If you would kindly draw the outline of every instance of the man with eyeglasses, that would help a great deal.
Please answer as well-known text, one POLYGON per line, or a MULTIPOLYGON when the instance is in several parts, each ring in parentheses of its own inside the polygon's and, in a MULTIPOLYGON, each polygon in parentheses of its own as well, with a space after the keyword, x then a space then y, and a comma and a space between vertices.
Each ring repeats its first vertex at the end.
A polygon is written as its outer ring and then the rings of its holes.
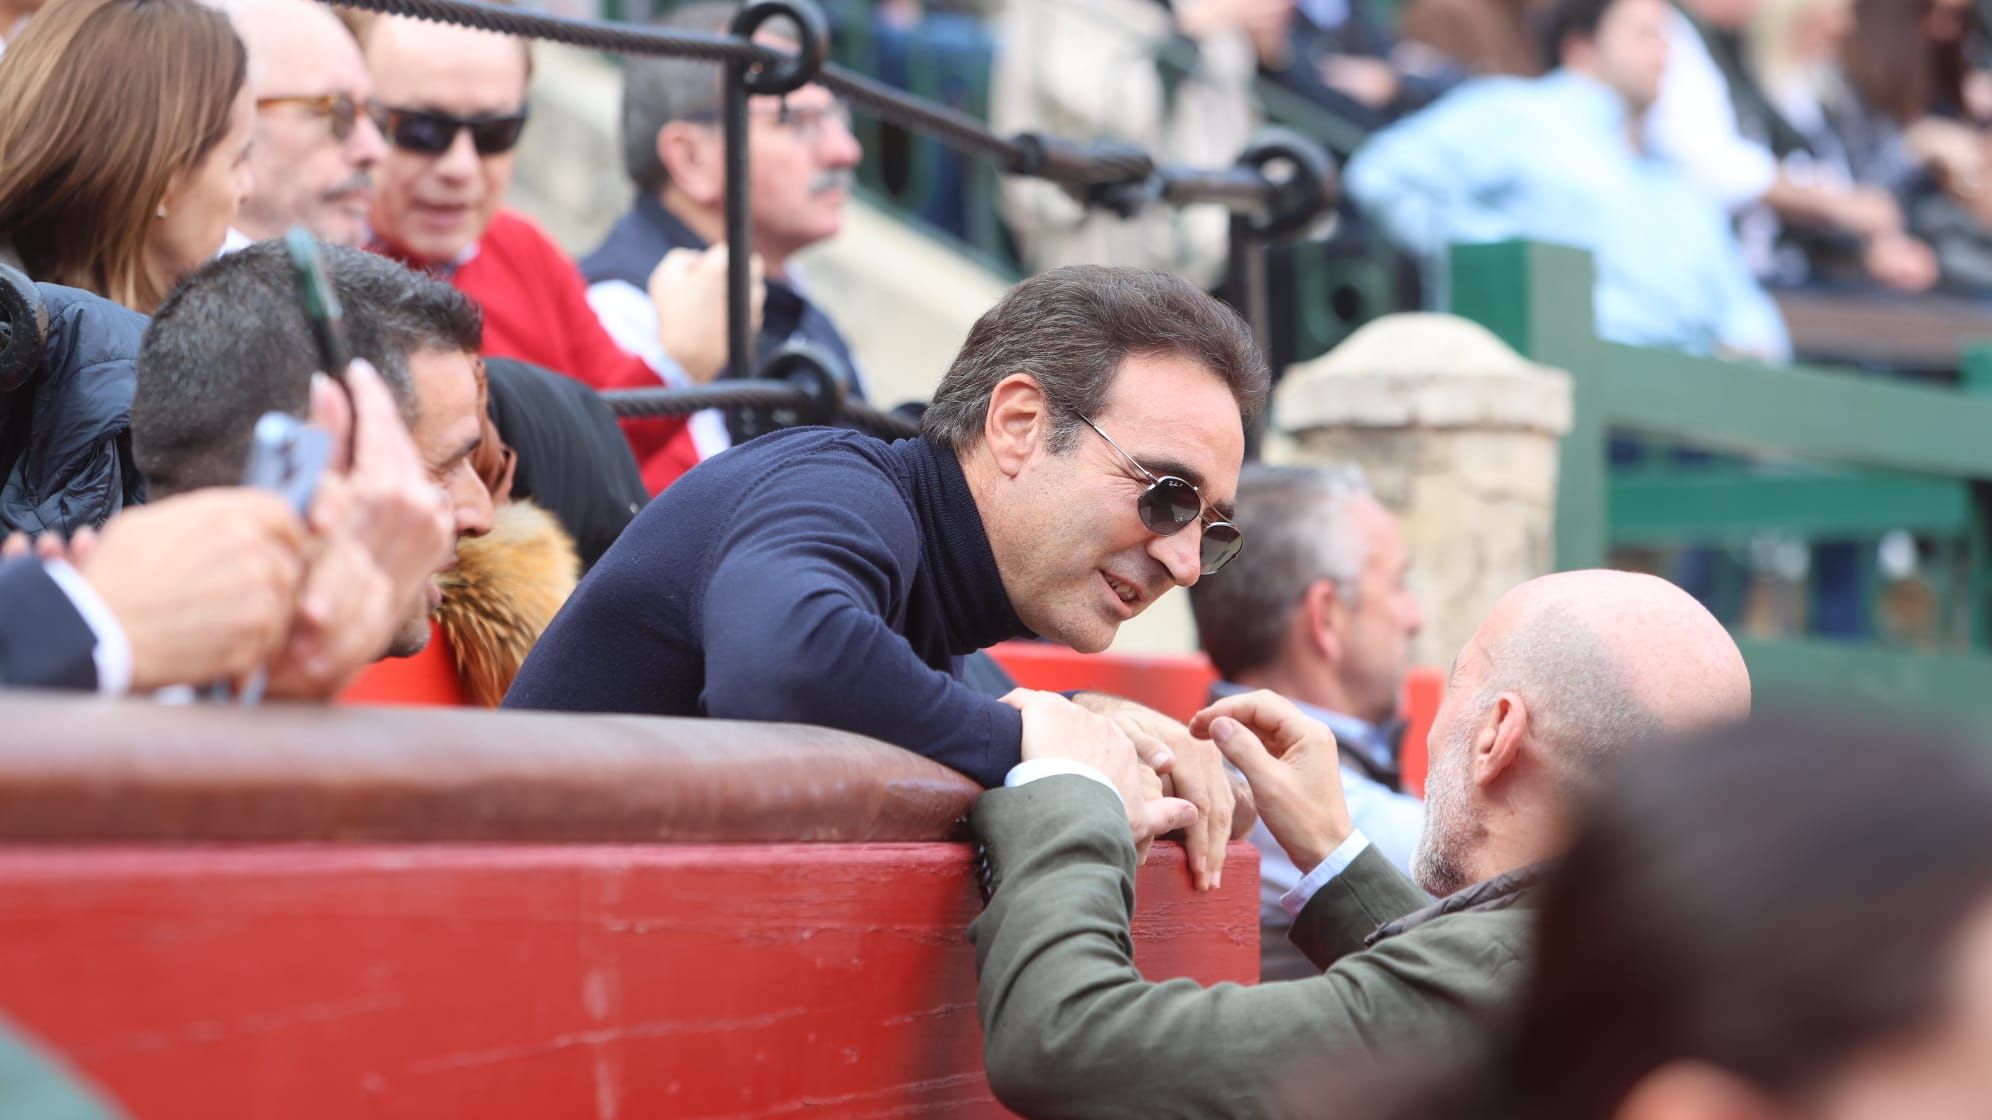
POLYGON ((375 168, 386 151, 381 134, 366 113, 372 86, 363 56, 349 32, 325 5, 307 0, 230 0, 225 9, 249 53, 257 107, 255 134, 249 157, 256 186, 237 212, 237 228, 252 241, 279 237, 292 227, 301 224, 326 243, 357 247, 365 241, 375 168))
MULTIPOLYGON (((624 69, 622 136, 625 166, 637 189, 635 202, 580 265, 590 285, 589 299, 607 329, 625 348, 654 355, 663 331, 690 334, 684 348, 698 355, 682 364, 688 378, 753 377, 756 371, 727 368, 723 316, 710 315, 706 323, 661 323, 649 292, 655 284, 676 285, 703 270, 724 273, 726 176, 721 124, 722 85, 719 65, 692 59, 632 57, 624 69)), ((763 312, 754 352, 761 362, 791 339, 813 343, 835 359, 849 395, 863 400, 864 387, 851 350, 832 320, 809 299, 790 263, 794 253, 837 234, 862 150, 851 130, 850 110, 827 90, 812 83, 785 96, 750 98, 748 203, 752 246, 765 271, 763 312)), ((765 410, 745 409, 694 416, 690 431, 704 457, 770 429, 765 410)), ((727 28, 736 7, 707 1, 680 8, 658 24, 665 29, 713 33, 727 28)), ((770 34, 770 46, 792 50, 794 45, 770 34)))
MULTIPOLYGON (((1031 634, 1089 653, 1107 648, 1119 628, 1168 591, 1219 571, 1245 543, 1228 516, 1244 450, 1244 425, 1268 393, 1269 372, 1242 319, 1193 285, 1162 272, 1078 266, 1021 282, 975 324, 923 417, 920 438, 887 444, 855 432, 806 427, 773 434, 714 458, 650 504, 587 576, 520 670, 505 706, 797 722, 849 730, 914 750, 988 785, 1000 785, 1020 759, 1021 718, 1017 710, 962 683, 962 659, 1002 640, 1031 634)), ((1219 885, 1235 800, 1214 745, 1182 731, 1164 743, 1152 712, 1105 699, 1097 701, 1143 745, 1145 760, 1201 811, 1186 846, 1194 878, 1204 888, 1219 885)))
MULTIPOLYGON (((550 368, 599 389, 656 387, 664 374, 643 358, 621 347, 605 332, 589 307, 579 270, 547 236, 522 216, 504 209, 518 141, 526 124, 530 53, 526 41, 470 28, 385 16, 372 23, 364 45, 374 85, 374 112, 390 147, 381 161, 370 215, 374 249, 446 280, 478 302, 484 317, 484 353, 550 368)), ((682 419, 660 418, 625 423, 624 430, 651 492, 657 492, 698 461, 682 419)))

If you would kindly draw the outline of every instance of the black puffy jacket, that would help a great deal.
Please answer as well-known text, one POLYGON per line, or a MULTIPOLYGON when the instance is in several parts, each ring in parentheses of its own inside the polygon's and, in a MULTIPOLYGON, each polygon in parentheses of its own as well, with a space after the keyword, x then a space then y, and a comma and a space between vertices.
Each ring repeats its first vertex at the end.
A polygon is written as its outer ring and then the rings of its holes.
MULTIPOLYGON (((135 364, 148 318, 83 290, 48 284, 36 284, 48 320, 39 362, 22 362, 12 368, 0 367, 0 535, 20 529, 34 535, 50 529, 70 533, 87 526, 99 526, 124 506, 144 501, 144 484, 131 455, 130 417, 135 388, 135 364)), ((13 327, 0 323, 0 339, 13 327)))

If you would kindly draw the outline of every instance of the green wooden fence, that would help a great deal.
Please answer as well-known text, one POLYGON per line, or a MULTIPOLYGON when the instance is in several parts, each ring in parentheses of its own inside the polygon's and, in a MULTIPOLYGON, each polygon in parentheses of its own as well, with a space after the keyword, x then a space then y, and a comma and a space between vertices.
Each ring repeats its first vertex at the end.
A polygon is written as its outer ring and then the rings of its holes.
POLYGON ((1800 367, 1775 368, 1622 345, 1597 339, 1591 315, 1593 272, 1588 254, 1558 246, 1512 242, 1455 248, 1451 258, 1452 310, 1486 326, 1528 358, 1570 372, 1574 385, 1573 425, 1561 448, 1555 547, 1558 568, 1601 566, 1613 545, 1733 540, 1772 530, 1806 538, 1869 538, 1895 528, 1949 543, 1962 575, 1951 610, 1963 621, 1953 649, 1913 651, 1817 640, 1742 641, 1760 696, 1806 696, 1885 705, 1948 722, 1983 724, 1992 718, 1992 396, 1800 367), (1790 463, 1767 469, 1746 464, 1692 472, 1614 473, 1607 471, 1607 438, 1617 431, 1790 463))

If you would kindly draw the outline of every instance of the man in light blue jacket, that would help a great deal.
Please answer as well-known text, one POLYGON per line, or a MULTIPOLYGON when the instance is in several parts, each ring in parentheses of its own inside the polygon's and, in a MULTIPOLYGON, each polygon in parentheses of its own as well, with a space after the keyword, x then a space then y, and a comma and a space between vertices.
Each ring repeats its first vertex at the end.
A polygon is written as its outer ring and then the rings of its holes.
POLYGON ((1430 108, 1377 135, 1355 154, 1344 177, 1351 195, 1397 244, 1432 259, 1454 244, 1524 238, 1568 244, 1591 251, 1596 263, 1595 314, 1599 335, 1618 342, 1783 361, 1790 357, 1790 339, 1775 306, 1749 272, 1724 211, 1672 164, 1644 149, 1642 123, 1666 72, 1670 10, 1666 0, 1567 0, 1557 8, 1552 40, 1560 69, 1540 79, 1488 78, 1467 83, 1430 108))

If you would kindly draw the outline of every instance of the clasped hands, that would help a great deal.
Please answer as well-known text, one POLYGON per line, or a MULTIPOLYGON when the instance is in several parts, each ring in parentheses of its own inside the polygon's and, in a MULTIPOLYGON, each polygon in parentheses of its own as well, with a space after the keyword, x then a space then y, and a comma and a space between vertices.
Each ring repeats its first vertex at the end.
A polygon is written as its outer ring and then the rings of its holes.
POLYGON ((1132 702, 1085 692, 1070 701, 1057 694, 1018 689, 1003 699, 1023 714, 1022 758, 1059 759, 1085 764, 1106 777, 1122 796, 1138 858, 1144 859, 1154 838, 1181 828, 1193 880, 1200 890, 1220 886, 1225 844, 1249 831, 1256 814, 1301 869, 1317 866, 1354 831, 1342 789, 1338 749, 1332 731, 1274 692, 1260 691, 1222 699, 1199 712, 1186 727, 1132 702), (1227 761, 1246 777, 1246 788, 1235 789, 1222 764, 1227 761))

